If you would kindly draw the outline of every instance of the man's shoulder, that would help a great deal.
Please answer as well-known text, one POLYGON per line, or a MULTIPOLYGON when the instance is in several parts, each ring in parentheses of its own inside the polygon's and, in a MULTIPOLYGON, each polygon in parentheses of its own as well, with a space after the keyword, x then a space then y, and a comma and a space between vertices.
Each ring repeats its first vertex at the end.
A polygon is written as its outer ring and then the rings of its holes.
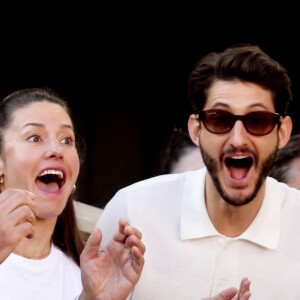
POLYGON ((271 193, 273 197, 283 200, 285 204, 291 204, 299 207, 300 210, 300 190, 297 189, 289 186, 288 184, 281 182, 280 182, 275 179, 271 177, 267 178, 268 189, 269 193, 271 193))
POLYGON ((200 169, 199 170, 183 172, 184 173, 170 174, 165 174, 156 176, 139 181, 121 189, 120 191, 124 191, 124 192, 137 190, 144 189, 164 188, 164 187, 168 188, 173 186, 175 187, 179 187, 187 181, 185 180, 196 177, 201 177, 204 170, 200 169))

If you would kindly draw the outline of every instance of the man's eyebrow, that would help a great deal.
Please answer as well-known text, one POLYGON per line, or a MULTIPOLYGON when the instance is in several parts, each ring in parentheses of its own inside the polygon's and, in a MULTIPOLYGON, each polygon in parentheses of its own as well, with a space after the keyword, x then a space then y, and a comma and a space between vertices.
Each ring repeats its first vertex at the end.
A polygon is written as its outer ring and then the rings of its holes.
MULTIPOLYGON (((46 126, 40 123, 26 123, 22 128, 22 129, 26 127, 31 126, 43 128, 46 126)), ((71 128, 69 129, 74 130, 73 128, 74 127, 68 124, 63 124, 59 127, 64 128, 71 128)))

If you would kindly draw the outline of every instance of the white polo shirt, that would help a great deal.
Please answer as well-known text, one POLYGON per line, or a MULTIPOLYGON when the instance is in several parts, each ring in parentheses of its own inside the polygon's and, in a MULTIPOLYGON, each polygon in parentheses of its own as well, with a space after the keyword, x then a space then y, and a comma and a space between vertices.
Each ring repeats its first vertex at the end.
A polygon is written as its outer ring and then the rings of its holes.
POLYGON ((279 299, 300 299, 300 191, 292 188, 271 178, 267 178, 265 198, 258 214, 250 226, 241 236, 234 238, 229 238, 218 233, 211 222, 207 213, 204 197, 204 187, 206 168, 200 170, 177 174, 160 176, 136 183, 119 191, 112 200, 108 203, 97 224, 103 232, 103 245, 112 237, 117 228, 118 219, 122 217, 128 220, 131 225, 139 229, 143 235, 142 239, 146 246, 145 263, 142 275, 131 296, 131 300, 196 300, 215 295, 221 291, 232 286, 238 288, 242 277, 247 276, 251 282, 251 288, 252 298, 256 300, 279 299))

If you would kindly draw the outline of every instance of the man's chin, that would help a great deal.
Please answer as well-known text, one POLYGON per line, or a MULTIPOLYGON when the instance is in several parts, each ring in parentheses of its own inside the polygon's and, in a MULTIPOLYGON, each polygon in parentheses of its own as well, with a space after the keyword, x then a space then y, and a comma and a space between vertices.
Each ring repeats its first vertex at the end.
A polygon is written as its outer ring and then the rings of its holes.
POLYGON ((231 205, 236 206, 242 206, 247 204, 253 200, 257 194, 257 190, 249 189, 249 187, 236 187, 234 188, 226 191, 226 189, 219 189, 219 193, 224 200, 226 202, 231 205))
POLYGON ((235 198, 223 197, 224 201, 233 206, 242 206, 246 205, 251 202, 254 198, 255 197, 243 197, 235 198))

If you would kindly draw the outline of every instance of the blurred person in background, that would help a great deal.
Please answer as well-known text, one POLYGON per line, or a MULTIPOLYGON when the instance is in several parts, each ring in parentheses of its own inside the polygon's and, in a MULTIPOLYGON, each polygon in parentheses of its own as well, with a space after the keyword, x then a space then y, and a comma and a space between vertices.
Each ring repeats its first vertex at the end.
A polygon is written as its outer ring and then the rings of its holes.
POLYGON ((292 135, 288 143, 282 148, 277 151, 275 162, 269 174, 269 176, 273 177, 279 181, 287 184, 292 187, 296 188, 300 190, 300 133, 292 135))

